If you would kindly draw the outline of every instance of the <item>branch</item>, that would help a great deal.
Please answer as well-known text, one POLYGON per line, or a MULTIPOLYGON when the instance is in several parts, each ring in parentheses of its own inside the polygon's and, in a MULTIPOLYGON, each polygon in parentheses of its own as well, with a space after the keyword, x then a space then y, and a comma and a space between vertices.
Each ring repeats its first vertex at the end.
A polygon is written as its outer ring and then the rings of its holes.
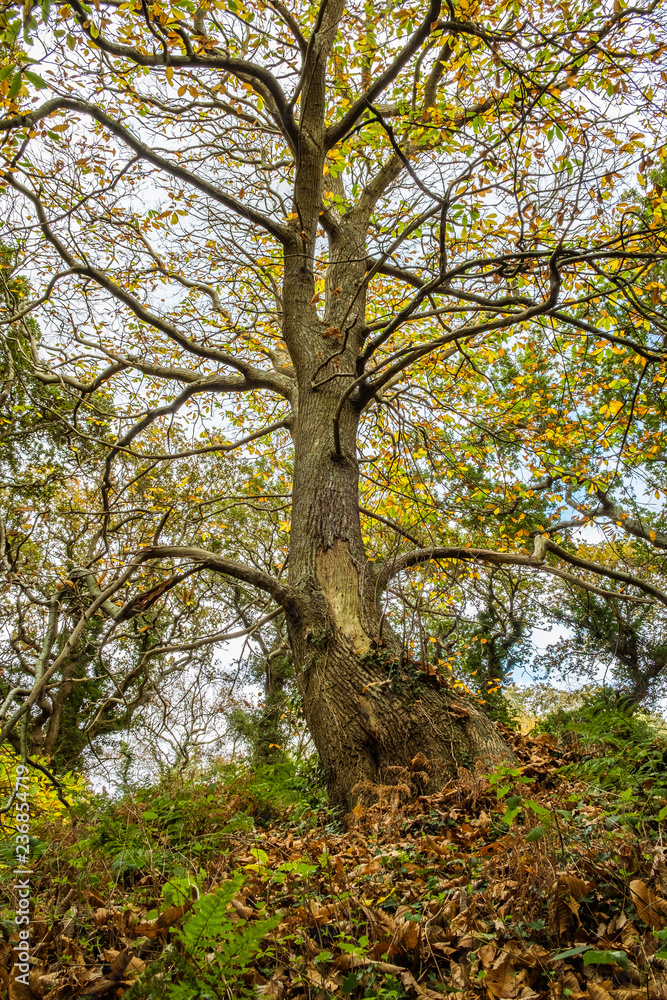
POLYGON ((275 431, 290 426, 290 419, 283 419, 249 434, 236 441, 205 446, 175 453, 163 454, 154 454, 139 452, 117 444, 113 446, 115 451, 125 453, 138 458, 153 461, 168 461, 218 452, 226 453, 237 449, 253 441, 271 434, 275 431))
POLYGON ((289 28, 298 45, 302 55, 304 57, 307 51, 308 44, 300 29, 299 24, 292 14, 280 0, 269 0, 270 5, 279 13, 284 22, 289 28))
POLYGON ((359 506, 359 512, 387 526, 418 546, 423 544, 411 534, 409 533, 396 522, 377 513, 369 510, 363 506, 359 506))
POLYGON ((94 599, 90 605, 81 615, 78 622, 70 632, 59 653, 48 668, 43 673, 40 679, 36 681, 30 693, 22 704, 7 721, 0 732, 0 744, 6 740, 22 717, 29 712, 32 706, 40 697, 50 679, 67 660, 88 623, 105 604, 131 577, 143 559, 137 556, 119 577, 94 599))
MULTIPOLYGON (((179 395, 173 403, 149 409, 143 419, 137 422, 123 438, 114 443, 94 435, 84 433, 54 408, 40 404, 41 408, 52 415, 57 422, 66 427, 81 439, 111 449, 111 457, 106 460, 111 461, 118 452, 156 463, 217 452, 229 452, 279 429, 289 427, 291 423, 290 418, 285 418, 235 441, 209 445, 174 453, 149 453, 139 452, 126 445, 157 418, 177 412, 186 400, 198 392, 223 392, 248 391, 248 386, 243 380, 234 378, 212 378, 199 380, 197 384, 191 385, 179 395)), ((107 475, 102 482, 108 487, 107 475)))
POLYGON ((531 554, 500 552, 486 549, 440 546, 418 549, 382 562, 376 570, 376 583, 379 591, 385 589, 390 580, 405 569, 427 562, 445 559, 488 563, 492 565, 512 565, 533 568, 558 576, 575 585, 603 596, 638 602, 643 600, 630 595, 603 590, 574 575, 545 564, 544 557, 547 551, 551 551, 560 558, 586 570, 638 588, 667 606, 667 595, 654 586, 630 574, 610 569, 570 553, 541 535, 535 539, 535 551, 531 554))
POLYGON ((602 491, 596 490, 603 512, 618 525, 631 534, 648 542, 656 548, 667 549, 667 534, 655 530, 642 524, 641 520, 635 519, 620 510, 613 501, 608 498, 602 491))
MULTIPOLYGON (((52 277, 47 286, 43 294, 37 299, 33 301, 20 311, 0 320, 0 325, 8 325, 19 321, 40 305, 48 301, 55 286, 58 280, 71 274, 76 273, 80 273, 80 269, 75 267, 59 273, 52 277)), ((4 308, 0 311, 5 312, 4 308)))
MULTIPOLYGON (((81 573, 89 589, 97 593, 90 605, 81 615, 76 625, 71 629, 59 653, 50 665, 35 682, 30 693, 25 700, 7 721, 0 731, 0 743, 6 740, 22 717, 29 712, 33 704, 38 700, 51 678, 68 658, 88 623, 98 611, 108 607, 111 597, 127 583, 141 564, 154 559, 158 560, 168 557, 182 558, 198 564, 198 569, 207 569, 233 577, 267 592, 283 609, 298 613, 296 592, 269 574, 254 568, 196 547, 180 546, 151 546, 139 550, 126 568, 104 591, 100 591, 94 579, 90 579, 86 569, 81 573)), ((153 592, 149 591, 143 598, 149 597, 153 592)))
POLYGON ((627 601, 653 606, 655 602, 649 599, 622 594, 597 587, 577 576, 555 567, 545 564, 539 567, 541 571, 557 577, 575 585, 584 590, 606 598, 612 597, 621 599, 627 601))
POLYGON ((354 125, 365 111, 369 102, 373 102, 396 78, 402 69, 426 39, 436 27, 441 7, 441 0, 430 0, 429 9, 424 20, 394 61, 371 85, 354 103, 348 112, 338 123, 327 130, 326 137, 326 146, 329 150, 336 145, 354 125))
POLYGON ((547 315, 583 331, 596 338, 620 345, 633 350, 640 356, 644 358, 649 362, 657 362, 663 360, 664 354, 650 349, 633 340, 612 334, 591 324, 569 315, 559 309, 550 311, 547 315))
MULTIPOLYGON (((339 425, 341 413, 348 398, 366 382, 365 389, 359 393, 358 405, 360 410, 372 399, 381 388, 407 367, 423 356, 454 341, 457 346, 451 349, 452 355, 457 350, 459 340, 471 340, 482 333, 493 331, 524 322, 543 314, 556 304, 561 282, 557 261, 561 246, 554 250, 549 259, 550 277, 550 292, 548 298, 542 303, 531 306, 518 313, 445 334, 425 344, 403 348, 354 380, 343 393, 333 418, 333 428, 336 453, 340 457, 339 425), (375 382, 368 382, 369 378, 387 364, 394 361, 375 382)), ((387 326, 382 336, 367 348, 364 359, 382 342, 397 328, 406 321, 431 290, 442 282, 439 277, 423 288, 397 315, 387 326)))
MULTIPOLYGON (((250 442, 289 425, 289 421, 284 419, 250 434, 236 442, 220 445, 213 445, 180 453, 151 455, 137 452, 127 446, 154 421, 160 417, 176 413, 187 400, 197 393, 203 391, 216 391, 216 381, 223 382, 228 380, 204 379, 198 384, 187 386, 172 403, 159 407, 150 408, 143 418, 132 426, 124 436, 112 445, 106 459, 102 483, 102 494, 106 518, 109 512, 108 499, 111 488, 111 468, 116 455, 121 452, 143 459, 147 459, 155 463, 212 452, 229 452, 250 442)), ((71 428, 77 433, 82 436, 76 428, 71 428)), ((99 442, 107 446, 109 442, 99 442)))
POLYGON ((96 376, 92 382, 84 383, 69 375, 48 373, 33 369, 34 377, 43 384, 50 385, 56 384, 69 386, 84 395, 96 392, 103 383, 118 373, 135 366, 129 363, 118 361, 109 366, 96 376))
POLYGON ((143 159, 187 184, 192 186, 227 208, 268 232, 284 246, 290 238, 289 230, 235 199, 214 184, 173 163, 159 155, 133 135, 130 131, 101 109, 85 101, 68 98, 53 98, 29 114, 18 115, 0 120, 0 131, 8 131, 15 128, 32 128, 35 124, 58 110, 69 110, 90 116, 125 144, 143 159))
POLYGON ((154 647, 144 653, 144 659, 173 652, 184 652, 195 650, 216 642, 225 642, 249 636, 280 615, 284 613, 283 609, 279 607, 261 618, 245 629, 229 632, 224 631, 207 636, 203 638, 180 644, 174 644, 154 647))
POLYGON ((667 605, 667 595, 658 588, 624 571, 614 570, 588 560, 569 552, 550 540, 546 540, 546 550, 551 552, 570 564, 623 583, 634 586, 655 598, 660 602, 667 605))
POLYGON ((407 283, 420 290, 427 283, 420 276, 403 268, 378 259, 379 258, 368 257, 366 263, 367 271, 373 271, 374 274, 379 273, 387 276, 394 277, 407 283))
POLYGON ((77 22, 91 45, 111 55, 126 58, 139 65, 150 67, 172 66, 176 68, 195 67, 225 70, 243 82, 249 82, 263 98, 269 95, 275 105, 286 136, 293 144, 297 138, 297 127, 281 85, 273 74, 265 68, 244 60, 225 56, 218 48, 209 55, 193 52, 189 36, 182 28, 176 29, 186 49, 186 56, 168 52, 160 55, 150 54, 110 40, 100 32, 94 37, 91 32, 90 13, 78 0, 71 0, 68 4, 74 11, 77 22))
POLYGON ((192 561, 200 564, 200 568, 227 575, 256 587, 266 592, 285 610, 294 610, 298 597, 292 589, 266 572, 193 546, 166 546, 152 546, 139 551, 136 558, 139 562, 170 557, 192 561))
POLYGON ((76 268, 79 273, 90 278, 132 310, 139 319, 164 333, 186 351, 195 355, 225 364, 237 370, 244 376, 247 389, 264 388, 276 392, 286 398, 290 399, 292 388, 292 380, 273 372, 268 372, 257 368, 226 352, 200 345, 183 334, 177 327, 149 310, 130 293, 97 268, 89 265, 78 265, 74 258, 49 226, 43 206, 37 196, 9 175, 4 178, 9 184, 31 201, 37 213, 41 229, 45 237, 54 247, 65 262, 76 268))

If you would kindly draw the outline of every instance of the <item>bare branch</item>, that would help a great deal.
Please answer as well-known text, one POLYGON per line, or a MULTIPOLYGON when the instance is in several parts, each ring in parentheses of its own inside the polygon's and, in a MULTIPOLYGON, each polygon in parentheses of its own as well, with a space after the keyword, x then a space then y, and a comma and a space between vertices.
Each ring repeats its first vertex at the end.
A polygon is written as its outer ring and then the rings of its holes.
POLYGON ((187 560, 200 564, 200 568, 223 574, 242 581, 266 592, 285 610, 293 610, 297 603, 297 594, 290 587, 263 571, 193 546, 173 546, 165 545, 146 548, 139 551, 136 558, 141 562, 155 559, 172 558, 187 560))

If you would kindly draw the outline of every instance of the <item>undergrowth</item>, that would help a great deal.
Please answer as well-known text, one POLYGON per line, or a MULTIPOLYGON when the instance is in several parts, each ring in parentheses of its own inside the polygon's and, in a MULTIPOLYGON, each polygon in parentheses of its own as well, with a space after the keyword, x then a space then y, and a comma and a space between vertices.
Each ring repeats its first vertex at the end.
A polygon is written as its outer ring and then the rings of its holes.
MULTIPOLYGON (((69 815, 38 815, 34 835, 44 846, 33 881, 35 938, 30 996, 43 1000, 109 995, 134 1000, 204 1000, 265 997, 271 1000, 400 1000, 450 995, 488 1000, 574 997, 598 1000, 667 1000, 662 938, 667 936, 667 865, 661 845, 667 819, 667 743, 661 721, 599 702, 547 720, 531 738, 503 729, 518 758, 505 766, 460 772, 446 790, 421 796, 419 776, 429 764, 421 755, 392 775, 392 783, 376 783, 342 828, 328 810, 317 758, 251 770, 224 765, 194 781, 171 780, 118 797, 82 796, 69 815)), ((5 866, 0 978, 12 986, 13 905, 11 870, 5 866)))
POLYGON ((575 744, 588 753, 576 763, 576 776, 608 790, 624 791, 629 787, 637 787, 647 782, 667 784, 667 726, 662 718, 636 710, 632 705, 616 697, 600 695, 573 710, 555 712, 537 725, 535 731, 553 734, 570 745, 575 744))

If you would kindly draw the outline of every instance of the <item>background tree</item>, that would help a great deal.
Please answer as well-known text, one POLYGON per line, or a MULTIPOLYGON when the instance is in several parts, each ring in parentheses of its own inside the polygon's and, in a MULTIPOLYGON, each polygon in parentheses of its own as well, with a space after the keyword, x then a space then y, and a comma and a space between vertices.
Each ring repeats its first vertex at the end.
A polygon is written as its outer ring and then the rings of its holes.
MULTIPOLYGON (((137 723, 154 744, 166 743, 182 761, 193 751, 197 732, 205 743, 216 733, 204 705, 213 699, 209 687, 220 683, 213 651, 226 634, 214 627, 233 595, 218 577, 193 592, 187 572, 156 579, 143 574, 140 593, 126 603, 100 599, 99 579, 108 578, 112 597, 118 572, 117 552, 130 550, 142 541, 133 528, 137 512, 124 510, 108 526, 105 544, 101 545, 99 517, 94 513, 106 452, 89 439, 71 448, 72 429, 97 432, 114 408, 108 397, 93 395, 82 418, 60 384, 45 384, 33 375, 30 350, 41 342, 40 329, 28 316, 12 325, 3 339, 2 437, 0 447, 4 517, 0 519, 0 548, 5 585, 0 610, 9 641, 2 654, 1 717, 5 723, 38 687, 25 740, 26 753, 51 762, 57 772, 81 765, 82 755, 93 745, 98 756, 107 738, 137 723), (174 699, 173 678, 178 673, 178 697, 174 699), (40 688, 42 677, 49 672, 48 682, 40 688)), ((2 284, 7 311, 14 312, 30 291, 28 283, 13 272, 18 254, 7 251, 3 257, 2 284)), ((134 504, 151 503, 150 470, 135 462, 132 471, 134 504)), ((188 539, 202 529, 197 508, 183 511, 188 539)), ((239 613, 229 619, 231 634, 253 633, 239 613)), ((20 727, 7 733, 17 751, 22 742, 20 727)), ((170 476, 183 474, 183 464, 170 466, 170 476)), ((223 472, 225 485, 231 481, 232 469, 223 472)), ((218 715, 221 697, 213 697, 218 715)))
MULTIPOLYGON (((586 682, 598 681, 622 697, 626 707, 647 704, 654 709, 664 695, 667 678, 667 643, 665 639, 665 616, 663 606, 626 604, 622 606, 593 594, 569 588, 559 605, 547 609, 546 620, 554 626, 567 629, 568 633, 554 642, 551 648, 536 661, 535 666, 542 669, 547 677, 577 677, 586 682)), ((620 545, 609 545, 602 555, 613 565, 619 565, 617 554, 620 545)), ((623 566, 632 561, 632 544, 626 544, 623 556, 623 566)))
MULTIPOLYGON (((658 2, 635 6, 478 3, 393 5, 322 0, 321 5, 243 2, 87 4, 73 0, 42 9, 4 7, 4 184, 12 232, 25 234, 24 264, 36 293, 9 321, 39 309, 47 343, 31 353, 33 374, 95 419, 95 391, 114 399, 113 428, 88 433, 61 414, 75 450, 86 435, 107 451, 91 516, 98 519, 100 551, 115 564, 114 582, 93 599, 88 615, 122 589, 126 607, 182 572, 204 589, 213 574, 263 595, 262 613, 283 613, 307 723, 321 755, 333 804, 349 807, 356 783, 423 751, 447 772, 483 754, 498 758, 508 752, 485 716, 423 669, 401 629, 400 583, 422 573, 447 603, 449 590, 491 565, 548 573, 618 603, 667 601, 651 577, 663 536, 624 507, 647 451, 661 454, 664 333, 659 265, 665 258, 662 195, 652 191, 650 219, 621 195, 630 173, 650 168, 646 150, 660 147, 664 11, 658 2), (594 562, 579 549, 575 528, 597 517, 590 508, 565 521, 558 503, 569 491, 599 497, 619 532, 641 537, 653 557, 630 572, 594 562), (222 496, 206 478, 212 454, 240 448, 243 484, 222 496), (259 507, 247 534, 230 532, 230 504, 259 507), (132 519, 133 542, 110 538, 119 511, 132 519), (291 497, 291 507, 275 525, 271 511, 291 497), (192 503, 202 517, 196 532, 185 514, 192 503), (183 480, 164 470, 188 462, 183 480), (141 463, 141 504, 134 483, 141 463)), ((2 730, 9 733, 47 686, 55 659, 2 730)))

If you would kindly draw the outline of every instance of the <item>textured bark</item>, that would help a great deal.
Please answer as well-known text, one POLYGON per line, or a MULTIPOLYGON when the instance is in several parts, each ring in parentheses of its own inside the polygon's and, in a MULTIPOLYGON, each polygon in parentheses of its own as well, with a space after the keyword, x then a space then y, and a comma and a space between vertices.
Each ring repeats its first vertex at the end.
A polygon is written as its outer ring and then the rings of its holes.
POLYGON ((295 610, 287 618, 307 723, 323 762, 331 804, 347 813, 357 799, 359 783, 396 781, 397 771, 421 752, 433 762, 432 787, 480 758, 495 762, 512 759, 512 754, 488 719, 471 704, 464 704, 451 691, 406 661, 399 642, 380 613, 377 575, 364 553, 358 508, 358 468, 356 458, 357 417, 352 404, 341 415, 342 457, 335 456, 332 427, 334 410, 340 399, 340 382, 334 379, 325 393, 302 387, 295 431, 294 503, 290 552, 290 582, 298 597, 295 610))
POLYGON ((320 633, 310 632, 301 643, 304 648, 304 665, 300 680, 307 721, 322 760, 331 805, 347 812, 352 808, 365 781, 393 784, 400 775, 395 769, 408 766, 412 759, 422 752, 432 765, 430 788, 438 787, 460 767, 471 767, 478 758, 493 764, 514 758, 486 716, 469 704, 464 705, 434 679, 403 664, 383 646, 360 655, 349 640, 330 620, 320 633))

